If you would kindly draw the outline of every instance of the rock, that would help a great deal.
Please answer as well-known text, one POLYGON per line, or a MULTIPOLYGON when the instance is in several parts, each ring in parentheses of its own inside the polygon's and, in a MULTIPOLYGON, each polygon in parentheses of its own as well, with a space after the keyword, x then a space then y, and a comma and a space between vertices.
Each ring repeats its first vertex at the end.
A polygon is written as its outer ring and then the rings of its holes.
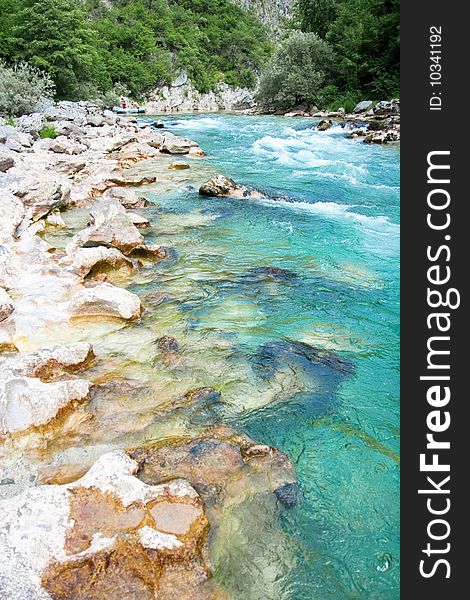
POLYGON ((319 131, 325 131, 331 128, 333 124, 331 120, 327 119, 324 119, 320 121, 316 127, 316 130, 319 131))
POLYGON ((119 269, 123 267, 131 271, 135 267, 135 262, 128 258, 117 249, 102 246, 87 248, 82 248, 70 255, 65 256, 59 261, 59 265, 64 268, 69 268, 75 273, 81 277, 85 278, 91 271, 99 269, 119 269))
POLYGON ((172 170, 183 170, 191 168, 189 167, 191 166, 187 163, 185 162, 179 162, 175 163, 171 163, 168 168, 172 170))
POLYGON ((0 213, 1 217, 0 226, 0 243, 7 243, 12 242, 17 231, 18 227, 25 217, 25 210, 22 202, 15 196, 7 192, 2 192, 0 195, 0 213))
POLYGON ((13 311, 14 310, 14 306, 13 302, 8 294, 4 289, 0 287, 0 322, 8 318, 13 311))
POLYGON ((33 141, 32 136, 19 130, 14 127, 10 125, 0 126, 0 143, 6 144, 10 141, 15 142, 22 147, 31 148, 33 141))
POLYGON ((54 125, 55 130, 58 136, 69 138, 76 141, 83 140, 86 134, 85 130, 81 127, 72 122, 68 121, 57 121, 54 125))
POLYGON ((217 175, 213 177, 199 188, 199 194, 206 196, 227 196, 238 188, 237 184, 231 179, 222 175, 217 175))
POLYGON ((14 166, 15 162, 13 158, 9 155, 2 153, 0 153, 0 172, 5 172, 9 169, 14 166))
POLYGON ((27 210, 27 216, 34 221, 46 216, 53 210, 66 208, 70 197, 70 186, 53 178, 42 180, 28 181, 25 187, 17 189, 14 194, 21 198, 23 204, 27 210))
POLYGON ((283 281, 287 282, 295 280, 298 277, 296 273, 287 269, 282 268, 278 267, 266 266, 262 266, 248 270, 248 277, 250 278, 254 277, 259 280, 264 280, 283 281))
POLYGON ((64 174, 68 176, 73 176, 83 170, 86 166, 86 162, 82 160, 78 159, 73 159, 71 160, 60 160, 54 164, 54 169, 56 172, 64 174))
POLYGON ((390 101, 381 101, 376 104, 373 108, 374 114, 380 115, 391 114, 398 114, 400 111, 400 101, 397 99, 393 99, 390 101))
POLYGON ((115 188, 110 188, 103 194, 103 198, 108 199, 116 199, 126 208, 132 209, 137 208, 142 208, 148 205, 148 203, 145 197, 139 196, 131 189, 127 188, 121 188, 113 187, 115 188))
POLYGON ((299 486, 297 482, 289 482, 276 489, 274 493, 279 502, 286 508, 290 509, 296 506, 298 498, 299 490, 299 486))
MULTIPOLYGON (((248 437, 238 433, 226 426, 219 426, 208 429, 200 435, 192 439, 185 437, 171 439, 166 444, 161 441, 130 451, 130 456, 140 464, 139 476, 145 483, 154 484, 176 477, 184 478, 196 489, 203 499, 212 525, 218 523, 211 520, 216 516, 212 508, 217 508, 222 511, 225 501, 230 506, 254 493, 276 494, 280 502, 284 501, 284 505, 294 501, 294 487, 297 483, 294 467, 286 455, 271 447, 259 445, 248 437)), ((189 392, 195 398, 205 396, 206 401, 215 395, 217 400, 221 397, 211 387, 189 392)), ((200 410, 201 404, 197 402, 195 406, 196 412, 200 410)))
POLYGON ((171 352, 177 352, 179 349, 179 345, 177 341, 174 337, 166 335, 161 337, 156 340, 156 345, 159 350, 164 353, 171 352))
POLYGON ((117 152, 123 149, 127 145, 133 143, 138 143, 138 138, 134 135, 126 135, 128 136, 123 136, 112 142, 108 149, 109 153, 117 152))
POLYGON ((400 133, 398 129, 387 129, 385 130, 377 131, 367 134, 364 138, 364 143, 381 144, 386 144, 392 142, 396 142, 400 140, 400 133))
POLYGON ((161 120, 156 120, 158 121, 153 122, 153 127, 158 128, 164 128, 164 122, 161 120))
POLYGON ((138 228, 146 228, 150 226, 150 221, 144 217, 138 214, 134 213, 129 213, 128 211, 127 215, 129 220, 138 228))
POLYGON ((35 112, 30 114, 19 117, 18 122, 18 127, 22 132, 30 134, 36 139, 38 138, 38 134, 43 128, 46 122, 45 116, 39 112, 35 112))
POLYGON ((387 124, 385 122, 377 120, 373 120, 368 123, 367 132, 374 131, 379 131, 383 130, 387 128, 387 124))
POLYGON ((66 228, 66 225, 61 216, 61 215, 60 211, 56 210, 53 211, 47 215, 46 220, 47 225, 60 228, 66 228))
POLYGON ((43 148, 52 152, 60 154, 64 154, 75 155, 83 153, 87 148, 83 144, 79 144, 71 142, 64 136, 60 136, 55 139, 51 139, 43 140, 42 144, 43 148))
POLYGON ((88 397, 89 389, 89 382, 82 380, 58 381, 50 383, 44 383, 40 379, 18 375, 3 362, 0 377, 0 433, 17 432, 25 430, 32 426, 39 426, 47 423, 56 416, 60 409, 75 401, 83 401, 88 397))
POLYGON ((79 342, 66 345, 59 345, 42 348, 34 352, 20 354, 14 357, 9 363, 5 362, 14 373, 20 375, 37 378, 47 381, 55 375, 65 372, 69 373, 85 367, 89 365, 95 356, 91 344, 84 342, 79 342))
POLYGON ((201 551, 206 541, 208 523, 200 497, 188 482, 175 479, 157 486, 145 485, 136 476, 139 465, 121 451, 102 455, 83 478, 63 485, 45 485, 29 489, 14 497, 1 502, 0 548, 3 558, 0 568, 0 578, 4 597, 22 600, 70 597, 70 589, 75 599, 96 598, 150 600, 157 597, 163 600, 173 598, 176 588, 179 600, 198 600, 220 597, 211 586, 210 573, 201 551), (174 581, 175 568, 178 575, 174 581))
POLYGON ((373 105, 373 101, 367 100, 358 103, 353 110, 353 113, 361 113, 366 111, 373 105))
POLYGON ((138 296, 124 289, 116 287, 107 283, 102 283, 90 288, 82 288, 71 300, 69 306, 69 312, 72 317, 108 317, 129 320, 134 320, 140 317, 141 309, 141 303, 138 296))
POLYGON ((144 106, 148 114, 156 114, 164 112, 174 113, 193 112, 210 112, 246 110, 255 107, 254 90, 246 88, 233 88, 224 83, 220 83, 211 91, 203 94, 198 91, 187 78, 181 85, 182 78, 178 78, 171 85, 158 88, 148 94, 149 99, 144 106))
POLYGON ((191 140, 175 135, 169 132, 165 132, 163 139, 163 142, 161 146, 161 152, 172 154, 188 154, 191 148, 199 146, 191 140))
POLYGON ((84 124, 94 127, 101 127, 106 124, 106 119, 104 116, 100 115, 89 115, 86 119, 86 123, 84 124))
MULTIPOLYGON (((6 246, 0 244, 0 287, 9 288, 13 287, 13 283, 20 267, 18 257, 6 246)), ((1 200, 2 200, 0 195, 0 208, 2 208, 1 200)))
POLYGON ((132 257, 156 261, 157 260, 167 260, 173 257, 173 250, 163 246, 153 245, 142 245, 134 248, 129 255, 132 257))
POLYGON ((133 249, 143 245, 143 238, 137 229, 129 219, 122 205, 116 199, 108 199, 97 202, 90 213, 91 217, 91 224, 87 229, 83 230, 76 235, 66 249, 67 254, 71 254, 78 246, 86 247, 101 246, 116 247, 125 254, 129 254, 133 249))
POLYGON ((346 112, 345 108, 343 107, 341 107, 337 109, 337 113, 341 114, 339 115, 344 115, 346 112))

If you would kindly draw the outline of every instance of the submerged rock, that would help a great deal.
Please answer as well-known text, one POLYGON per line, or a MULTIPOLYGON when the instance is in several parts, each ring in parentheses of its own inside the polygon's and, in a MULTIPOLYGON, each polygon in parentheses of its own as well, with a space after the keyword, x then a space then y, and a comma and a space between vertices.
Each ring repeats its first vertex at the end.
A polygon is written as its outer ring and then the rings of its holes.
POLYGON ((154 484, 166 480, 170 477, 180 477, 188 480, 200 494, 206 505, 206 509, 216 509, 215 514, 212 510, 207 514, 213 523, 217 523, 217 511, 223 510, 224 502, 231 504, 244 501, 251 494, 261 493, 273 494, 282 487, 297 482, 294 468, 288 457, 278 450, 267 446, 261 451, 261 446, 246 436, 238 433, 226 426, 219 426, 210 429, 198 437, 191 439, 183 437, 155 443, 130 451, 130 456, 141 465, 139 476, 145 483, 154 484))
POLYGON ((178 352, 179 348, 179 345, 176 339, 171 336, 167 335, 161 337, 156 340, 156 345, 159 350, 164 353, 171 352, 178 352))
POLYGON ((134 320, 140 317, 141 309, 141 303, 138 296, 126 290, 107 283, 102 283, 90 288, 82 288, 71 300, 69 306, 69 312, 72 317, 106 317, 117 318, 127 320, 134 320))
POLYGON ((281 268, 279 267, 264 266, 251 269, 248 272, 248 277, 253 277, 253 276, 257 279, 265 280, 282 281, 292 281, 298 277, 296 273, 287 269, 281 268))
POLYGON ((306 343, 292 340, 281 340, 283 341, 268 342, 261 347, 256 364, 265 371, 268 376, 283 362, 300 359, 313 366, 323 367, 339 375, 344 376, 351 375, 354 371, 354 365, 350 360, 342 358, 333 352, 313 347, 306 343))
POLYGON ((190 168, 190 166, 188 163, 184 162, 174 162, 176 163, 171 163, 168 168, 171 170, 185 170, 190 168))

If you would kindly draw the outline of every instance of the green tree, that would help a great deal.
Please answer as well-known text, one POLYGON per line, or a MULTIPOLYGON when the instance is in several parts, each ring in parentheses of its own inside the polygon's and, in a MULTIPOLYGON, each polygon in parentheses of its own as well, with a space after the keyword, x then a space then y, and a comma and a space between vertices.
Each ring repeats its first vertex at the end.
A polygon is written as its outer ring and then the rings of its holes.
POLYGON ((328 32, 331 24, 336 17, 338 0, 297 0, 295 8, 295 16, 301 31, 315 33, 324 39, 328 32))
POLYGON ((377 99, 390 97, 399 94, 400 52, 399 23, 399 0, 349 0, 338 5, 338 16, 332 24, 327 35, 328 42, 333 46, 338 57, 336 74, 338 86, 345 90, 356 90, 377 99))
POLYGON ((72 0, 21 0, 12 33, 16 43, 13 59, 27 61, 38 68, 49 73, 55 82, 57 94, 60 98, 75 98, 81 84, 85 82, 94 82, 99 83, 102 76, 99 54, 96 49, 96 39, 87 19, 84 6, 72 0))
POLYGON ((298 105, 309 106, 322 101, 322 89, 328 74, 331 70, 334 60, 334 53, 328 44, 317 35, 313 33, 292 32, 278 47, 266 66, 261 77, 258 95, 258 100, 264 105, 279 109, 287 109, 298 105))

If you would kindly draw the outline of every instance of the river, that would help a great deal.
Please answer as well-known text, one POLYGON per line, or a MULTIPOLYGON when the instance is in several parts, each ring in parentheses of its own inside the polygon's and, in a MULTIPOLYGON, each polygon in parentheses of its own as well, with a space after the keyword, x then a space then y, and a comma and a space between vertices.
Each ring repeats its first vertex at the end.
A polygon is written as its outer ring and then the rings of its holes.
MULTIPOLYGON (((326 132, 316 132, 313 119, 219 115, 165 116, 165 128, 199 142, 207 157, 190 161, 191 168, 167 173, 173 158, 144 161, 133 168, 140 173, 157 175, 159 183, 141 190, 157 205, 142 212, 153 221, 146 238, 175 249, 174 259, 153 265, 120 283, 141 297, 147 309, 140 323, 122 326, 98 325, 85 336, 102 356, 108 354, 106 369, 153 387, 161 398, 192 388, 210 386, 221 392, 222 401, 190 417, 183 413, 155 421, 147 418, 152 400, 95 398, 92 407, 100 433, 51 446, 55 463, 91 461, 108 448, 129 446, 181 429, 186 429, 221 421, 285 452, 296 465, 299 486, 273 516, 256 496, 229 510, 211 544, 214 574, 236 600, 291 600, 394 599, 399 597, 399 152, 396 147, 367 145, 337 124, 326 132), (263 192, 259 200, 202 198, 197 192, 198 185, 216 171, 263 192), (182 362, 171 363, 155 358, 155 334, 174 336, 181 350, 182 362)), ((49 240, 62 248, 73 233, 84 226, 87 211, 79 210, 64 214, 70 232, 49 235, 49 240)), ((56 343, 80 339, 79 325, 65 340, 55 331, 56 343)))

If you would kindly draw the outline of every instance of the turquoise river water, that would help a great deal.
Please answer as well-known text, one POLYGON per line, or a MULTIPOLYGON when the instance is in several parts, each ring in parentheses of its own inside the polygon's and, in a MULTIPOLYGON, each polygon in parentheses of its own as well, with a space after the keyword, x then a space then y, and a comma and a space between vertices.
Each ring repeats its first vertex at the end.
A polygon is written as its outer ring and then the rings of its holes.
POLYGON ((296 504, 282 510, 260 539, 256 518, 264 509, 245 518, 243 543, 222 550, 216 574, 238 599, 398 599, 399 595, 399 148, 376 146, 347 138, 348 130, 338 125, 326 132, 315 132, 313 119, 214 115, 190 115, 164 118, 167 129, 196 140, 207 153, 199 168, 228 175, 239 183, 261 190, 264 198, 254 201, 201 198, 187 179, 157 197, 161 210, 179 220, 194 219, 194 225, 159 232, 158 241, 176 248, 180 260, 161 276, 161 283, 184 298, 180 308, 188 328, 202 336, 216 334, 231 342, 231 351, 220 357, 212 347, 199 371, 200 383, 216 385, 224 397, 224 420, 258 440, 281 449, 295 462, 300 484, 296 504), (299 341, 325 351, 330 364, 314 364, 299 341), (278 267, 287 271, 274 273, 260 267, 278 267))
MULTIPOLYGON (((393 600, 399 598, 399 148, 366 145, 338 124, 325 132, 316 132, 314 119, 218 115, 164 116, 166 129, 196 140, 207 153, 203 158, 160 156, 133 166, 139 174, 156 176, 157 182, 138 190, 156 204, 140 210, 153 224, 143 232, 148 240, 174 249, 172 260, 146 264, 131 274, 108 273, 111 280, 140 295, 145 311, 138 323, 77 323, 41 332, 30 344, 63 343, 83 339, 92 343, 100 360, 86 373, 96 383, 124 379, 131 387, 100 387, 85 410, 93 417, 50 439, 41 459, 43 465, 91 465, 104 451, 127 448, 223 422, 285 452, 296 466, 299 485, 290 484, 276 495, 257 493, 256 482, 246 485, 241 480, 209 542, 214 576, 235 600, 393 600), (262 192, 259 199, 203 198, 197 187, 217 172, 262 192), (175 397, 198 387, 214 387, 222 396, 212 405, 167 412, 175 397), (174 336, 180 348, 172 361, 156 352, 155 340, 164 335, 174 336), (170 162, 188 161, 190 169, 169 171, 170 162)), ((85 226, 90 213, 86 208, 64 212, 68 229, 49 228, 44 236, 62 250, 73 234, 85 226)))

